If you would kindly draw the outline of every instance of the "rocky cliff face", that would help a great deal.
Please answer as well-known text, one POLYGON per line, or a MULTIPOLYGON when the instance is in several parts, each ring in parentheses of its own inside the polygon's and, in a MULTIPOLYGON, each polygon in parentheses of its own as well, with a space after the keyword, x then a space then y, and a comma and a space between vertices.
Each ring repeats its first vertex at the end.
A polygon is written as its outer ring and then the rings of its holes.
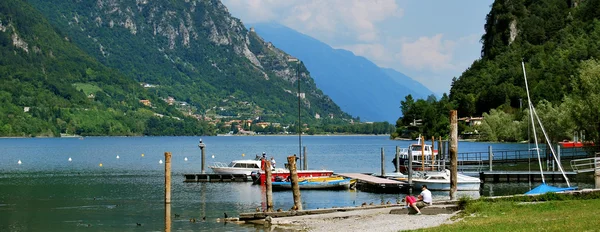
POLYGON ((30 2, 47 16, 58 28, 63 28, 74 41, 105 64, 118 69, 140 82, 159 84, 164 95, 174 96, 179 99, 188 99, 190 104, 197 105, 201 113, 222 105, 223 100, 234 96, 241 102, 256 102, 255 109, 262 108, 264 113, 268 112, 274 115, 293 115, 294 103, 298 94, 294 84, 300 78, 305 106, 312 106, 308 114, 313 115, 317 113, 324 115, 332 114, 349 118, 333 101, 319 90, 305 68, 287 54, 263 40, 253 32, 247 30, 239 19, 232 17, 222 3, 216 0, 155 1, 143 0, 130 1, 120 0, 72 1, 49 0, 31 0, 30 2), (300 75, 296 75, 296 70, 300 70, 300 75))

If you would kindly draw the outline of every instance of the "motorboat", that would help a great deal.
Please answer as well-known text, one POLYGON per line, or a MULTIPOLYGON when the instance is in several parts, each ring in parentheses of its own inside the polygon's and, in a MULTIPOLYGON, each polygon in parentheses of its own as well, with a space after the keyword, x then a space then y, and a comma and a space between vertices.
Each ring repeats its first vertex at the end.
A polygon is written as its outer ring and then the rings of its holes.
MULTIPOLYGON (((450 170, 446 169, 442 171, 424 172, 416 172, 412 180, 414 186, 427 185, 428 190, 435 190, 450 191, 450 170)), ((468 176, 463 174, 457 173, 457 191, 479 191, 481 182, 480 178, 468 176)))
MULTIPOLYGON (((319 177, 315 178, 308 178, 299 180, 298 185, 301 190, 339 190, 350 189, 352 185, 356 183, 356 181, 349 178, 337 177, 319 177)), ((283 180, 280 180, 272 182, 272 190, 292 190, 292 185, 290 181, 283 180)))
MULTIPOLYGON (((402 149, 399 155, 400 172, 407 173, 408 167, 409 155, 412 155, 412 161, 413 159, 412 168, 415 171, 434 171, 435 169, 436 156, 438 155, 438 151, 433 149, 432 145, 428 145, 423 143, 417 142, 419 143, 410 145, 408 149, 402 149)), ((395 159, 393 162, 395 165, 395 159)))
MULTIPOLYGON (((334 174, 332 170, 327 170, 324 169, 320 170, 297 170, 297 174, 299 179, 307 178, 326 177, 330 177, 334 174)), ((284 168, 277 168, 272 170, 271 174, 272 176, 272 181, 274 182, 278 179, 286 180, 290 175, 289 170, 284 168)), ((253 171, 250 176, 251 176, 254 184, 264 184, 266 181, 266 173, 262 170, 253 171)))
POLYGON ((208 166, 210 167, 214 173, 221 174, 245 174, 249 179, 252 172, 261 170, 261 160, 232 160, 228 165, 224 163, 220 162, 215 162, 212 166, 208 166))

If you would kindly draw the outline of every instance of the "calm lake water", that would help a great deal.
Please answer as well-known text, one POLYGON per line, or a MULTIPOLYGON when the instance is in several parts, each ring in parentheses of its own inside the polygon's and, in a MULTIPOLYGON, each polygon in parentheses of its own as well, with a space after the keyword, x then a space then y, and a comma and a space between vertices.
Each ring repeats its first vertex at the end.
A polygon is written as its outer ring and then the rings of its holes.
MULTIPOLYGON (((264 231, 262 227, 215 222, 226 213, 230 216, 237 216, 241 212, 252 212, 263 205, 264 188, 248 183, 183 183, 183 173, 200 173, 200 151, 197 146, 199 137, 87 137, 83 139, 73 138, 50 138, 0 139, 0 231, 163 231, 165 226, 164 189, 164 165, 158 162, 164 158, 164 152, 172 152, 172 196, 171 213, 181 215, 172 219, 172 231, 264 231), (198 223, 190 223, 189 218, 198 218, 198 223)), ((392 163, 396 145, 405 148, 415 141, 394 141, 385 136, 302 136, 302 142, 307 148, 309 168, 319 169, 324 168, 339 172, 380 172, 380 149, 384 148, 386 156, 386 170, 394 171, 392 163)), ((206 145, 207 163, 218 162, 228 163, 232 160, 251 158, 263 152, 277 160, 278 166, 282 166, 286 157, 299 152, 298 136, 224 136, 220 137, 201 137, 206 145)), ((305 209, 359 205, 363 203, 393 201, 403 198, 404 194, 380 194, 357 191, 302 191, 302 200, 305 209)), ((479 192, 463 194, 476 196, 522 193, 529 189, 529 184, 505 184, 501 185, 487 185, 479 192)), ((291 192, 273 192, 275 208, 289 209, 293 204, 291 192)), ((459 152, 486 151, 490 143, 459 142, 459 152)), ((501 144, 493 143, 494 150, 527 149, 528 144, 501 144)), ((435 199, 448 199, 447 192, 435 192, 435 199)))

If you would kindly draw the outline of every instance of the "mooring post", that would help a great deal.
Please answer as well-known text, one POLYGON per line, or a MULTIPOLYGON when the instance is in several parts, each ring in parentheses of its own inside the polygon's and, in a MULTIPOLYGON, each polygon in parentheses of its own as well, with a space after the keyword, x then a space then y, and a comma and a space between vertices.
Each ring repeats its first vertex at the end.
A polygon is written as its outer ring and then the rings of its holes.
MULTIPOLYGON (((443 154, 442 138, 440 135, 438 142, 438 159, 441 160, 443 156, 444 152, 443 154)), ((438 167, 439 165, 440 167, 438 169, 442 170, 446 168, 443 166, 440 166, 441 165, 441 162, 438 162, 438 167)))
POLYGON ((384 149, 382 146, 381 151, 381 176, 385 176, 385 160, 384 149))
POLYGON ((199 140, 199 144, 198 146, 201 150, 201 173, 204 174, 205 174, 205 145, 202 140, 202 139, 199 140))
POLYGON ((171 218, 171 204, 165 204, 165 232, 170 232, 171 230, 172 221, 171 218))
POLYGON ((562 167, 561 158, 561 151, 560 144, 557 144, 556 153, 558 162, 561 164, 562 167))
POLYGON ((432 168, 435 168, 435 161, 436 155, 434 151, 435 149, 435 138, 433 135, 431 138, 432 145, 431 143, 431 153, 432 155, 431 160, 431 164, 432 168))
POLYGON ((492 146, 488 146, 488 150, 489 164, 489 171, 492 172, 493 170, 493 157, 492 146))
POLYGON ((400 150, 399 146, 396 146, 395 163, 395 167, 396 173, 399 173, 400 171, 400 164, 399 162, 400 150))
POLYGON ((597 154, 593 157, 595 158, 594 161, 595 185, 595 189, 599 189, 600 187, 600 166, 598 165, 600 161, 600 157, 598 157, 598 153, 595 153, 597 154))
POLYGON ((266 212, 273 212, 273 208, 272 191, 272 179, 271 163, 268 161, 266 161, 265 164, 266 185, 266 201, 267 207, 266 212))
POLYGON ((297 210, 302 210, 301 194, 300 191, 298 183, 298 178, 296 166, 296 156, 288 156, 287 158, 289 166, 288 165, 291 177, 290 180, 291 180, 293 197, 294 201, 294 208, 297 210))
POLYGON ((424 136, 421 136, 421 164, 422 168, 421 171, 425 171, 425 140, 424 136))
POLYGON ((451 124, 450 131, 450 157, 451 163, 450 190, 449 194, 450 196, 450 200, 456 200, 457 182, 457 164, 458 142, 458 136, 457 115, 457 111, 453 109, 450 113, 450 120, 451 124))
POLYGON ((408 154, 408 177, 409 191, 409 195, 412 194, 413 183, 412 179, 413 171, 413 159, 412 150, 410 146, 409 145, 408 154))
POLYGON ((171 202, 171 152, 166 152, 164 153, 165 157, 165 204, 170 204, 171 202))
POLYGON ((307 150, 305 145, 303 148, 303 170, 308 170, 307 159, 307 150))

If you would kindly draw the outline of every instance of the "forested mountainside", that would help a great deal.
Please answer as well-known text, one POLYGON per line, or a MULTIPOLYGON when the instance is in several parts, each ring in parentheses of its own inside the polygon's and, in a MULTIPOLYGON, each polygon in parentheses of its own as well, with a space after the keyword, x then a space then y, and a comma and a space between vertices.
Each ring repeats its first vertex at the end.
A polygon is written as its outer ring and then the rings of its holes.
POLYGON ((54 29, 43 16, 26 2, 18 0, 0 0, 0 136, 57 136, 61 133, 88 135, 117 135, 152 134, 159 130, 163 133, 172 134, 174 129, 180 129, 179 134, 190 134, 203 133, 208 126, 194 119, 190 120, 177 111, 172 109, 155 95, 147 92, 136 82, 115 70, 106 67, 74 45, 68 35, 54 29), (153 103, 153 108, 142 105, 139 100, 147 100, 153 103), (171 129, 161 130, 164 124, 170 125, 171 129), (154 117, 156 113, 164 116, 162 118, 154 117), (175 117, 186 120, 176 120, 175 117))
POLYGON ((480 115, 494 108, 503 107, 520 108, 520 99, 526 99, 521 60, 525 60, 532 99, 535 103, 543 99, 553 103, 558 103, 573 92, 573 87, 570 83, 577 78, 578 69, 582 61, 598 57, 600 53, 600 0, 555 0, 539 1, 517 0, 496 0, 492 6, 485 25, 485 33, 482 37, 482 58, 476 61, 458 78, 453 81, 450 97, 458 103, 458 112, 460 116, 480 115))
POLYGON ((575 133, 586 136, 580 139, 600 141, 599 133, 600 129, 600 68, 597 60, 600 55, 600 0, 551 0, 541 1, 519 0, 497 0, 492 5, 485 24, 485 33, 482 37, 482 57, 474 62, 459 78, 453 80, 450 97, 458 109, 459 117, 484 115, 484 121, 478 132, 487 140, 510 141, 520 141, 527 138, 528 119, 524 117, 528 112, 519 108, 527 109, 527 99, 521 61, 525 62, 532 103, 539 106, 538 113, 544 122, 552 140, 572 139, 575 133))
POLYGON ((44 14, 54 26, 70 36, 72 42, 107 66, 118 70, 131 79, 148 85, 147 89, 162 98, 172 97, 176 101, 191 105, 193 113, 205 118, 217 118, 230 117, 240 119, 259 119, 267 122, 293 123, 297 121, 298 103, 297 82, 299 78, 303 122, 311 124, 336 123, 348 123, 352 117, 345 113, 328 97, 316 87, 307 69, 295 59, 271 44, 264 41, 253 32, 247 30, 239 19, 231 17, 225 6, 218 0, 158 1, 139 0, 135 1, 113 0, 81 1, 46 0, 29 0, 29 2, 44 14), (317 114, 331 117, 315 118, 317 114))

